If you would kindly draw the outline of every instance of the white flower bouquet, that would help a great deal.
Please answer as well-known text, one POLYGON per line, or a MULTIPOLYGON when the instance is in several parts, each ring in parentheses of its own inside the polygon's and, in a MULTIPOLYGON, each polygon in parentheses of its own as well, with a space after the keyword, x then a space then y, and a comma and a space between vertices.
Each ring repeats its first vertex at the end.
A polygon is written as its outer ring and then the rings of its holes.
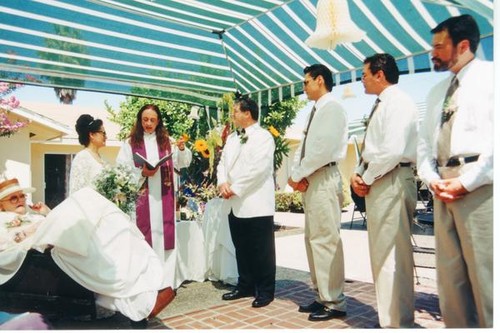
POLYGON ((130 166, 120 164, 116 166, 107 165, 100 174, 96 177, 95 184, 96 191, 114 203, 124 212, 128 214, 134 210, 136 200, 141 193, 140 175, 130 166))

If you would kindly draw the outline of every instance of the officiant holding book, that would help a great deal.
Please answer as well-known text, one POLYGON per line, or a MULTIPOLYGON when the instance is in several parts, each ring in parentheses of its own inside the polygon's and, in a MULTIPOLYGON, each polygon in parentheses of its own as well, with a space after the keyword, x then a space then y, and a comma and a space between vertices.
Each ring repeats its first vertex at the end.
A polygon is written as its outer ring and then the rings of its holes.
POLYGON ((147 104, 140 109, 137 115, 135 123, 128 138, 122 145, 117 157, 117 163, 134 166, 145 180, 143 187, 145 193, 138 198, 136 205, 136 224, 144 235, 146 240, 158 255, 165 262, 166 274, 169 285, 174 286, 176 261, 174 251, 175 243, 175 210, 174 167, 178 169, 188 167, 192 160, 192 152, 185 146, 185 142, 181 139, 172 145, 158 106, 153 104, 147 104), (155 164, 170 153, 172 156, 152 170, 146 164, 133 156, 141 155, 151 163, 155 164))

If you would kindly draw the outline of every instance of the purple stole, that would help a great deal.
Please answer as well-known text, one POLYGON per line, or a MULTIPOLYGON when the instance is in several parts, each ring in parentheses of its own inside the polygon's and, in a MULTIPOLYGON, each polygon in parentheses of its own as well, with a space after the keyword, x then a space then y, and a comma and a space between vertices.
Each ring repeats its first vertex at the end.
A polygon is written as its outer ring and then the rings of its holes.
MULTIPOLYGON (((164 250, 170 250, 174 248, 175 244, 175 216, 174 211, 175 205, 174 200, 173 171, 173 162, 171 158, 160 166, 161 180, 162 209, 163 221, 164 245, 164 250)), ((144 193, 137 198, 136 205, 136 219, 138 228, 140 229, 149 245, 152 246, 151 225, 155 221, 151 221, 149 206, 149 179, 146 179, 143 186, 144 193)), ((144 142, 141 142, 140 147, 132 147, 132 153, 138 152, 147 158, 144 142)), ((161 150, 158 145, 158 151, 160 159, 166 155, 166 152, 161 150)), ((171 150, 170 142, 167 143, 167 151, 170 152, 171 150)), ((136 163, 135 166, 142 168, 142 166, 136 163)))

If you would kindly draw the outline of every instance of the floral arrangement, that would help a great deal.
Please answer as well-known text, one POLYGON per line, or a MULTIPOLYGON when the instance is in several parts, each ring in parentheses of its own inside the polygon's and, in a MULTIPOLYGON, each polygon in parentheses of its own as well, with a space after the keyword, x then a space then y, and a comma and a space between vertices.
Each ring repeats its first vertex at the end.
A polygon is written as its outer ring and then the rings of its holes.
POLYGON ((94 182, 97 193, 98 192, 114 203, 124 212, 128 214, 134 210, 136 200, 141 193, 140 175, 131 166, 120 164, 116 166, 106 166, 100 174, 99 174, 94 182))
POLYGON ((240 140, 240 144, 245 144, 248 140, 248 136, 244 130, 240 130, 242 131, 238 131, 238 133, 240 140))
POLYGON ((206 138, 200 138, 195 141, 194 146, 195 151, 199 153, 204 158, 209 160, 209 174, 213 174, 214 170, 214 166, 218 160, 220 154, 225 143, 225 139, 226 139, 229 132, 229 122, 224 126, 220 125, 213 119, 212 119, 214 127, 207 132, 206 138))
MULTIPOLYGON (((7 114, 11 109, 15 109, 19 106, 20 102, 15 96, 11 96, 8 98, 0 98, 0 137, 9 137, 18 132, 19 130, 28 125, 28 122, 19 121, 11 122, 8 118, 7 114)), ((4 82, 0 82, 0 96, 2 97, 9 94, 22 85, 17 84, 12 84, 4 82)))
POLYGON ((205 203, 217 196, 217 190, 216 185, 204 182, 200 185, 186 183, 181 186, 177 200, 180 206, 181 218, 183 220, 198 220, 203 215, 205 208, 205 203))

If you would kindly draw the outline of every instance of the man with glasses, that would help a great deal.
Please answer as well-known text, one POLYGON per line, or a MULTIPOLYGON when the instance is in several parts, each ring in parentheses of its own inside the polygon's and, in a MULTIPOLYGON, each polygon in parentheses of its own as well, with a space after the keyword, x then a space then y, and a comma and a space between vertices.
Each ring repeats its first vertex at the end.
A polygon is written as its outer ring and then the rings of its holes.
POLYGON ((338 163, 345 158, 347 146, 347 119, 343 108, 335 101, 330 93, 333 86, 332 72, 325 66, 321 64, 314 64, 304 69, 304 92, 310 100, 315 102, 307 123, 302 140, 294 159, 292 170, 288 183, 293 189, 303 192, 303 200, 305 215, 305 240, 306 250, 312 282, 318 293, 314 302, 299 307, 299 312, 310 313, 308 319, 312 321, 321 321, 346 316, 346 299, 344 293, 344 258, 342 241, 340 237, 341 210, 343 202, 343 193, 342 178, 338 168, 338 163))
POLYGON ((36 191, 33 187, 22 188, 16 178, 0 181, 0 268, 0 286, 14 277, 22 265, 30 248, 34 248, 40 251, 50 249, 52 258, 59 268, 80 285, 96 293, 96 303, 110 310, 119 311, 133 321, 140 321, 154 317, 174 299, 175 293, 170 287, 166 287, 163 279, 164 269, 161 261, 144 239, 135 225, 118 207, 88 187, 77 191, 51 211, 46 205, 41 202, 27 207, 26 202, 26 194, 36 191))

